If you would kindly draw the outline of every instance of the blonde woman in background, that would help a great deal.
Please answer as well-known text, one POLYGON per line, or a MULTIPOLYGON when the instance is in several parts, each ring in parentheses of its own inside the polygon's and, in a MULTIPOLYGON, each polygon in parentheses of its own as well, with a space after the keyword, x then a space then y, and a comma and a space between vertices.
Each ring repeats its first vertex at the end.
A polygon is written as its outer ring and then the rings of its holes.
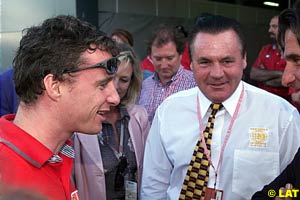
POLYGON ((114 107, 110 107, 110 111, 104 114, 106 119, 103 123, 103 131, 96 135, 87 135, 76 133, 74 139, 74 146, 76 154, 74 166, 74 181, 79 193, 80 200, 94 200, 99 199, 103 200, 118 199, 125 199, 125 193, 129 199, 137 199, 138 189, 140 183, 145 141, 150 127, 146 110, 141 106, 134 104, 141 87, 142 77, 142 72, 138 65, 137 59, 132 48, 124 44, 118 44, 120 49, 119 59, 121 63, 114 78, 114 83, 121 100, 120 104, 114 107))

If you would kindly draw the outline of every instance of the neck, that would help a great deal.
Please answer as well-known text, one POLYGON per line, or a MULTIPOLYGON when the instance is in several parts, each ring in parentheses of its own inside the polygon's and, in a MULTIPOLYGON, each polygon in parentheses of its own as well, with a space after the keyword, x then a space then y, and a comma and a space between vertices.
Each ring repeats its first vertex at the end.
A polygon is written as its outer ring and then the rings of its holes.
POLYGON ((172 78, 173 77, 170 78, 166 77, 162 77, 158 76, 160 81, 163 85, 170 81, 172 78))
POLYGON ((39 106, 30 107, 21 102, 18 109, 16 116, 13 123, 19 127, 37 140, 45 146, 54 153, 57 154, 68 139, 72 134, 72 132, 67 132, 65 127, 60 125, 59 119, 54 115, 49 114, 49 107, 48 111, 44 110, 41 110, 39 106))

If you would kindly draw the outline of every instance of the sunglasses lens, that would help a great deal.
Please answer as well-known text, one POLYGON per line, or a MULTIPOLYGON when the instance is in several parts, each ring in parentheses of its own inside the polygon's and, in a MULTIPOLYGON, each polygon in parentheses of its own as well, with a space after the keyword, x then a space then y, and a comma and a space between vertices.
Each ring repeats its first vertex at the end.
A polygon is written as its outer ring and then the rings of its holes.
POLYGON ((107 71, 109 74, 113 74, 116 73, 117 69, 118 71, 118 67, 120 63, 120 61, 116 58, 111 58, 111 59, 107 61, 106 66, 107 71))

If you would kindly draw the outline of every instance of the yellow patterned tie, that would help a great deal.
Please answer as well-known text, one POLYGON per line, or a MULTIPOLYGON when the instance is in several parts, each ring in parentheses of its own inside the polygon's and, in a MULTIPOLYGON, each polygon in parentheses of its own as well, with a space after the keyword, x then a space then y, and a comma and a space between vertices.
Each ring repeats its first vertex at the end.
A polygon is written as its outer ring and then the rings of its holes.
MULTIPOLYGON (((203 200, 205 195, 205 191, 208 183, 209 173, 209 166, 210 164, 204 152, 204 149, 201 141, 201 137, 200 137, 194 150, 194 152, 186 174, 181 191, 179 198, 181 200, 185 200, 196 199, 203 200)), ((207 147, 208 153, 210 153, 210 149, 213 129, 214 125, 215 117, 216 113, 224 106, 221 104, 211 104, 210 107, 212 111, 210 115, 205 129, 203 133, 205 138, 207 147)))

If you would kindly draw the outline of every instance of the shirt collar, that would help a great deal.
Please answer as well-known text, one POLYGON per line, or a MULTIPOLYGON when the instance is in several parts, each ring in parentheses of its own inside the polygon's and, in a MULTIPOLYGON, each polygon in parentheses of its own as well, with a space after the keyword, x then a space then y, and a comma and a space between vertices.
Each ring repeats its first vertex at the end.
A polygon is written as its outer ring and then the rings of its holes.
MULTIPOLYGON (((75 158, 75 153, 73 148, 67 143, 65 144, 64 144, 59 153, 60 153, 70 158, 75 158)), ((63 161, 63 160, 59 155, 55 154, 53 154, 48 160, 49 163, 58 163, 63 161)))
MULTIPOLYGON (((169 82, 173 82, 177 80, 183 72, 184 71, 184 67, 181 65, 180 65, 177 71, 173 76, 169 82)), ((155 72, 152 78, 153 80, 158 81, 159 81, 158 73, 156 72, 155 72)))
MULTIPOLYGON (((228 99, 223 102, 222 103, 227 112, 228 112, 232 118, 234 113, 239 100, 240 95, 242 91, 243 80, 242 82, 241 80, 238 86, 234 92, 228 99)), ((200 105, 201 110, 202 114, 201 112, 202 118, 208 110, 210 105, 212 102, 199 90, 200 105)))
MULTIPOLYGON (((37 167, 41 167, 45 163, 54 155, 52 151, 29 134, 14 124, 13 121, 16 115, 6 115, 0 119, 0 136, 9 147, 26 160, 37 167)), ((65 145, 69 146, 72 150, 68 149, 66 151, 65 146, 63 146, 60 152, 66 156, 71 157, 72 153, 71 152, 73 149, 73 156, 74 154, 74 149, 70 146, 72 142, 68 141, 65 145)))

